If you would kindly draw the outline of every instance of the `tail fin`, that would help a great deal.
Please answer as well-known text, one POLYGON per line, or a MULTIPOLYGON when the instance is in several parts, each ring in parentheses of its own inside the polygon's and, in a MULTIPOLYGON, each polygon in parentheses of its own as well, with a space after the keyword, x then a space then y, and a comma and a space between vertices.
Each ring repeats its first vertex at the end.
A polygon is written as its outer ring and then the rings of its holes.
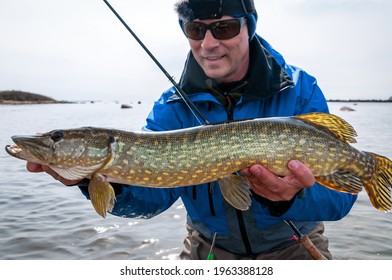
POLYGON ((364 182, 364 186, 374 207, 381 211, 388 211, 392 210, 392 161, 387 158, 370 152, 365 152, 372 156, 376 159, 376 166, 375 171, 373 175, 369 181, 364 182))

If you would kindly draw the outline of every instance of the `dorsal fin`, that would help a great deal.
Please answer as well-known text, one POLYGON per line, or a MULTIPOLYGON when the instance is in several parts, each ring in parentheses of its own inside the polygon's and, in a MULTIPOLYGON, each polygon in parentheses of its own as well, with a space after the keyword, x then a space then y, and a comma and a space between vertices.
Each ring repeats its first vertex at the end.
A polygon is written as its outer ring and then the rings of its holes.
POLYGON ((357 134, 353 127, 343 119, 337 116, 332 114, 322 113, 311 113, 295 116, 293 118, 299 119, 327 133, 344 142, 349 143, 356 143, 355 136, 356 138, 357 134))

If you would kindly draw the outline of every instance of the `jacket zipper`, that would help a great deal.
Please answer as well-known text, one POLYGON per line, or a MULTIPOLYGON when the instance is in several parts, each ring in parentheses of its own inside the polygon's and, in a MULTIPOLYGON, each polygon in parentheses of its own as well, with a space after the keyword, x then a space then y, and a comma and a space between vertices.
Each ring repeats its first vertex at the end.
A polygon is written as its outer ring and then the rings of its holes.
POLYGON ((208 185, 208 190, 209 188, 208 192, 210 211, 212 216, 216 216, 216 215, 213 199, 213 190, 214 182, 210 182, 208 185))
POLYGON ((227 102, 226 109, 227 115, 228 121, 229 121, 233 120, 234 108, 232 99, 229 94, 224 94, 225 97, 228 103, 227 102))
MULTIPOLYGON (((241 210, 236 209, 236 214, 239 227, 241 235, 246 252, 247 256, 253 257, 254 254, 253 254, 249 238, 248 237, 247 230, 246 228, 243 214, 241 210)), ((234 108, 232 99, 229 94, 224 94, 225 97, 228 102, 226 108, 227 115, 228 119, 228 121, 230 121, 234 120, 234 108)))

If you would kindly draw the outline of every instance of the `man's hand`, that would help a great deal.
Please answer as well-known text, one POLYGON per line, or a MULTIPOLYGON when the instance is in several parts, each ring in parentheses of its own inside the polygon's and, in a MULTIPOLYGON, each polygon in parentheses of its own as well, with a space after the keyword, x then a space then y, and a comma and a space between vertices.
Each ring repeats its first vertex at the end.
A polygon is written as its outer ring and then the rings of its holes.
POLYGON ((45 165, 38 164, 30 162, 27 162, 26 167, 28 171, 35 173, 41 172, 45 172, 53 177, 54 179, 59 181, 65 185, 70 186, 75 185, 81 181, 79 180, 68 180, 62 177, 54 171, 49 167, 45 165))
POLYGON ((260 164, 256 164, 242 170, 241 173, 249 180, 252 190, 257 194, 271 201, 290 201, 300 190, 313 186, 315 182, 315 179, 313 174, 308 167, 297 160, 293 160, 288 163, 288 167, 292 174, 293 175, 282 177, 278 176, 270 171, 260 164))

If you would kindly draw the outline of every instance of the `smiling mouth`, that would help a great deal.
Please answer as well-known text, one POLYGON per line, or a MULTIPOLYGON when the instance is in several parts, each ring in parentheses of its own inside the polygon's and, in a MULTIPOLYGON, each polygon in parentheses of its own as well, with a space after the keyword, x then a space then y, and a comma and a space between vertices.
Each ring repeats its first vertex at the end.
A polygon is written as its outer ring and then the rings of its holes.
POLYGON ((209 61, 217 61, 223 58, 225 56, 223 55, 219 56, 206 56, 203 58, 209 61))

